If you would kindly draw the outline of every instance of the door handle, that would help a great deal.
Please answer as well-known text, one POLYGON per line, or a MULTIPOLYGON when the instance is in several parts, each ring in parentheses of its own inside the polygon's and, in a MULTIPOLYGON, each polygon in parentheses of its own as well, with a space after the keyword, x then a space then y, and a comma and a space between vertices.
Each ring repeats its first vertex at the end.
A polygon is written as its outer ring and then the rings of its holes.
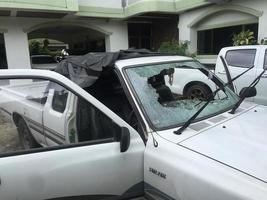
POLYGON ((222 72, 218 72, 218 74, 226 74, 226 72, 224 71, 222 72))
POLYGON ((262 78, 267 78, 267 74, 264 74, 263 76, 262 74, 262 78))

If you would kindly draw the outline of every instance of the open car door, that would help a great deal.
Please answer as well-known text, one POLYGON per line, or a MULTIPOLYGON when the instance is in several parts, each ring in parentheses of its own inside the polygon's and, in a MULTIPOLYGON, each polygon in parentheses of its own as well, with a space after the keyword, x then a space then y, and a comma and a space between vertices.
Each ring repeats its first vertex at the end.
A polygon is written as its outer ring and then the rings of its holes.
POLYGON ((22 200, 57 199, 110 199, 126 198, 141 195, 143 191, 143 157, 145 145, 138 133, 130 126, 110 110, 70 80, 54 72, 37 70, 1 70, 0 75, 1 88, 0 93, 1 120, 0 141, 0 199, 10 200, 18 199, 22 200), (54 109, 55 113, 66 112, 65 120, 57 121, 50 120, 52 125, 49 127, 48 119, 50 110, 46 110, 47 107, 54 109), (64 97, 57 96, 59 102, 48 96, 55 94, 56 89, 47 91, 47 84, 51 82, 60 86, 62 92, 56 94, 64 97), (53 130, 57 123, 64 123, 64 133, 59 130, 53 130), (45 141, 41 142, 43 137, 48 141, 53 141, 53 146, 45 141), (14 122, 15 126, 12 125, 11 120, 14 122))

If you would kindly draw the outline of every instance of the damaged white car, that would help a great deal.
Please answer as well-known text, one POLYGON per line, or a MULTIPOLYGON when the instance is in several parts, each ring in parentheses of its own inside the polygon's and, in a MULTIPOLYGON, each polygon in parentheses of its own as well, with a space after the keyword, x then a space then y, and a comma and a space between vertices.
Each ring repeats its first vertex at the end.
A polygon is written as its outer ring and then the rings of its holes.
MULTIPOLYGON (((121 52, 117 53, 88 54, 84 56, 67 58, 55 70, 63 75, 54 72, 39 70, 0 70, 1 85, 0 96, 0 106, 3 113, 12 119, 18 130, 18 136, 24 150, 0 153, 0 170, 1 186, 0 199, 10 200, 17 199, 127 199, 140 196, 151 199, 177 199, 184 200, 201 199, 210 200, 265 199, 267 195, 267 133, 265 129, 267 118, 267 107, 243 101, 247 97, 256 95, 255 86, 244 88, 240 95, 235 94, 229 87, 195 60, 186 57, 155 54, 144 52, 121 52), (176 87, 187 69, 202 76, 212 86, 206 98, 196 95, 188 96, 172 88, 173 82, 176 87)), ((255 82, 260 81, 260 77, 255 82)))

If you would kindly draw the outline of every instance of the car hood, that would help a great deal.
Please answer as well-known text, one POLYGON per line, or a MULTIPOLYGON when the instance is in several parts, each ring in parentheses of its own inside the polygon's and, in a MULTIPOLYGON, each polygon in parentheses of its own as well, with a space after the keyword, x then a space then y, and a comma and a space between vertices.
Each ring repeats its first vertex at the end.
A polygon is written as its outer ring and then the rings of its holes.
MULTIPOLYGON (((199 131, 195 131, 197 126, 201 128, 199 124, 204 122, 197 123, 193 125, 180 136, 184 137, 174 142, 195 152, 233 168, 253 177, 261 180, 267 182, 267 106, 254 105, 250 103, 244 103, 242 108, 239 109, 236 114, 225 113, 215 118, 206 120, 205 123, 210 125, 204 127, 202 124, 202 129, 199 131), (221 116, 221 120, 217 119, 221 116)), ((180 137, 172 133, 172 135, 169 130, 169 134, 160 133, 161 136, 173 141, 174 137, 180 137)))

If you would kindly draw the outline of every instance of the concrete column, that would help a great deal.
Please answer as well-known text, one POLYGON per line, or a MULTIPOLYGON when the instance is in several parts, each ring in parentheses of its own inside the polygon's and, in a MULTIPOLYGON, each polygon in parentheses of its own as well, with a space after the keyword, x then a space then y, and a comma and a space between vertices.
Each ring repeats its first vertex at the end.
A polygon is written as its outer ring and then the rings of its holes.
POLYGON ((29 69, 31 68, 30 61, 30 57, 28 44, 28 40, 27 33, 24 33, 21 27, 16 26, 12 26, 8 28, 8 32, 4 33, 4 37, 6 50, 8 69, 29 69))
POLYGON ((105 40, 106 51, 109 52, 115 51, 128 49, 128 35, 127 24, 117 24, 119 25, 114 25, 112 28, 112 34, 108 35, 106 35, 105 40))
POLYGON ((189 49, 188 49, 190 53, 195 53, 197 50, 197 31, 193 28, 188 27, 189 21, 188 17, 185 13, 184 15, 186 16, 180 16, 179 21, 178 27, 179 29, 179 40, 182 41, 186 41, 186 40, 190 42, 189 47, 189 49))
POLYGON ((267 41, 267 31, 266 33, 267 27, 267 12, 264 12, 262 16, 260 17, 259 18, 259 23, 258 27, 259 25, 258 34, 258 42, 260 43, 263 38, 264 40, 264 37, 267 41))

